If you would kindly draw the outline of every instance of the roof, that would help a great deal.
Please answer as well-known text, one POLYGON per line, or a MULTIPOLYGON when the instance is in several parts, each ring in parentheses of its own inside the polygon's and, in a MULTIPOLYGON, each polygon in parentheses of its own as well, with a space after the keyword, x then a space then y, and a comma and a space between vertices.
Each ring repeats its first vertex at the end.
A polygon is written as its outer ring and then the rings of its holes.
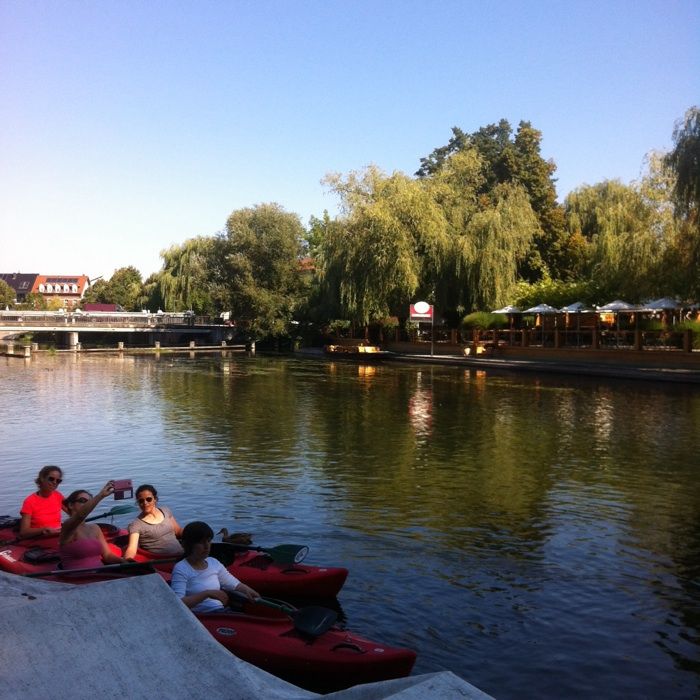
POLYGON ((32 291, 36 293, 40 293, 44 294, 49 293, 55 293, 63 295, 75 295, 82 297, 89 285, 89 278, 84 275, 37 275, 34 284, 32 291), (71 289, 68 291, 64 289, 59 290, 55 290, 56 284, 63 286, 68 284, 71 289), (44 289, 40 289, 40 285, 44 285, 44 288, 49 285, 53 286, 51 292, 44 289), (77 291, 72 291, 73 284, 77 287, 77 291))
POLYGON ((10 287, 14 289, 16 293, 27 294, 31 292, 34 286, 38 273, 0 273, 0 279, 6 282, 10 287))

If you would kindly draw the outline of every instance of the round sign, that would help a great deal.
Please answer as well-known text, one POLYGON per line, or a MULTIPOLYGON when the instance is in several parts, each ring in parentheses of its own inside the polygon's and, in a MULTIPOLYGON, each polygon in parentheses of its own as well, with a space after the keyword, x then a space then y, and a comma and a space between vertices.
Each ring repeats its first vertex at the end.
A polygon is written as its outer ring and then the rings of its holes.
POLYGON ((415 313, 424 314, 428 313, 430 309, 430 305, 426 302, 420 301, 414 304, 415 313))

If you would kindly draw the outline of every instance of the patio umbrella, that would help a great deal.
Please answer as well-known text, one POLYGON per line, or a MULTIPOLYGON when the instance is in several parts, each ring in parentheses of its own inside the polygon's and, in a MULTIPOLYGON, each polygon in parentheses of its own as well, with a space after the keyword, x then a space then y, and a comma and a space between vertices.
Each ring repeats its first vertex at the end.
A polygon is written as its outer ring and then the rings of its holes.
POLYGON ((649 301, 641 305, 644 310, 677 310, 682 308, 681 304, 675 300, 667 297, 668 298, 662 298, 649 301))
POLYGON ((514 306, 507 305, 501 308, 502 309, 495 310, 491 313, 506 314, 510 314, 521 313, 520 309, 514 306))
MULTIPOLYGON (((548 315, 555 314, 555 315, 559 313, 559 310, 547 304, 543 303, 536 306, 530 308, 522 312, 526 314, 548 315)), ((541 326, 541 341, 544 346, 544 320, 541 326)), ((556 315, 555 317, 555 328, 556 326, 556 315)))
POLYGON ((597 312, 611 312, 615 314, 617 331, 616 338, 616 345, 619 345, 619 333, 620 329, 619 320, 619 313, 627 311, 629 312, 638 311, 639 307, 619 299, 597 308, 597 312))
POLYGON ((523 313, 530 314, 554 314, 559 313, 559 310, 547 304, 543 303, 525 310, 523 313))
MULTIPOLYGON (((586 305, 582 302, 579 301, 559 309, 561 313, 570 314, 575 313, 577 322, 576 327, 576 344, 580 346, 580 316, 581 312, 586 311, 586 305)), ((568 320, 567 322, 567 331, 568 329, 568 320)))

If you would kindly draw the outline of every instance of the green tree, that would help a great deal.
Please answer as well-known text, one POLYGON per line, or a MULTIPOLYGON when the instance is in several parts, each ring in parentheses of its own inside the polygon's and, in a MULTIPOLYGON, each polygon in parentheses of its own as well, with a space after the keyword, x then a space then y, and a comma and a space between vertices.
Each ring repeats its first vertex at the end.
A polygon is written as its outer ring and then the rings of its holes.
POLYGON ((624 185, 617 181, 607 181, 591 186, 585 186, 570 193, 565 202, 568 227, 572 235, 579 236, 589 243, 590 255, 582 272, 593 283, 599 301, 610 301, 609 297, 622 297, 630 301, 636 301, 661 293, 659 275, 663 253, 660 242, 654 229, 655 210, 635 187, 624 185))
POLYGON ((142 281, 140 272, 133 266, 118 268, 108 281, 101 279, 96 281, 87 291, 83 298, 83 303, 95 303, 118 304, 127 311, 138 311, 143 297, 142 281))
POLYGON ((303 283, 299 260, 303 252, 304 229, 298 216, 273 203, 234 211, 227 220, 226 231, 220 238, 221 245, 215 277, 217 288, 216 292, 231 311, 234 318, 256 338, 285 335, 302 298, 303 283))
POLYGON ((6 282, 4 280, 0 280, 0 308, 4 308, 7 306, 14 304, 15 298, 15 292, 13 288, 6 282))
POLYGON ((342 214, 333 226, 326 222, 319 256, 324 286, 336 294, 348 318, 364 324, 390 315, 393 309, 406 304, 415 293, 426 294, 435 286, 449 250, 447 226, 443 211, 425 184, 397 172, 388 177, 374 166, 361 173, 350 173, 347 177, 329 175, 324 182, 340 197, 342 214))
POLYGON ((687 111, 683 120, 676 125, 673 134, 674 147, 665 159, 665 163, 672 173, 675 179, 673 190, 677 228, 673 249, 670 253, 668 266, 676 278, 675 292, 696 299, 700 298, 700 108, 692 107, 687 111))
POLYGON ((483 127, 469 135, 456 127, 452 128, 452 136, 447 145, 436 149, 428 156, 422 159, 417 175, 423 178, 435 177, 458 153, 474 150, 479 154, 482 171, 482 178, 476 194, 488 196, 501 184, 519 185, 525 191, 539 223, 539 230, 534 232, 528 252, 519 265, 519 274, 532 281, 546 275, 561 276, 570 274, 563 209, 556 201, 556 191, 554 175, 556 168, 554 162, 544 160, 541 155, 541 133, 526 121, 521 121, 514 136, 509 122, 503 118, 499 123, 483 127))
POLYGON ((215 258, 219 253, 222 244, 217 238, 202 236, 186 240, 182 245, 174 245, 169 249, 161 251, 163 261, 163 269, 157 274, 156 278, 164 309, 173 311, 192 309, 198 314, 213 314, 217 310, 214 298, 212 279, 215 267, 215 258))
POLYGON ((681 215, 694 217, 696 224, 700 207, 700 108, 692 107, 687 111, 683 120, 676 125, 673 133, 674 149, 666 156, 666 162, 675 174, 676 180, 674 190, 675 203, 681 215))
POLYGON ((35 292, 30 292, 25 297, 22 303, 17 306, 21 308, 29 310, 47 310, 47 301, 43 295, 35 292))

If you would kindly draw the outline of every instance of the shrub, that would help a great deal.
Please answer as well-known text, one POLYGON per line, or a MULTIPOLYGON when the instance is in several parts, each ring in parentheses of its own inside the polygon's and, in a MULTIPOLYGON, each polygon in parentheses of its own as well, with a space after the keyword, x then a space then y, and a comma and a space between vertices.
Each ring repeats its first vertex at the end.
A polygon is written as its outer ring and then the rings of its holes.
POLYGON ((473 312, 463 318, 461 324, 465 328, 484 330, 502 328, 508 326, 508 320, 506 315, 487 312, 473 312))

